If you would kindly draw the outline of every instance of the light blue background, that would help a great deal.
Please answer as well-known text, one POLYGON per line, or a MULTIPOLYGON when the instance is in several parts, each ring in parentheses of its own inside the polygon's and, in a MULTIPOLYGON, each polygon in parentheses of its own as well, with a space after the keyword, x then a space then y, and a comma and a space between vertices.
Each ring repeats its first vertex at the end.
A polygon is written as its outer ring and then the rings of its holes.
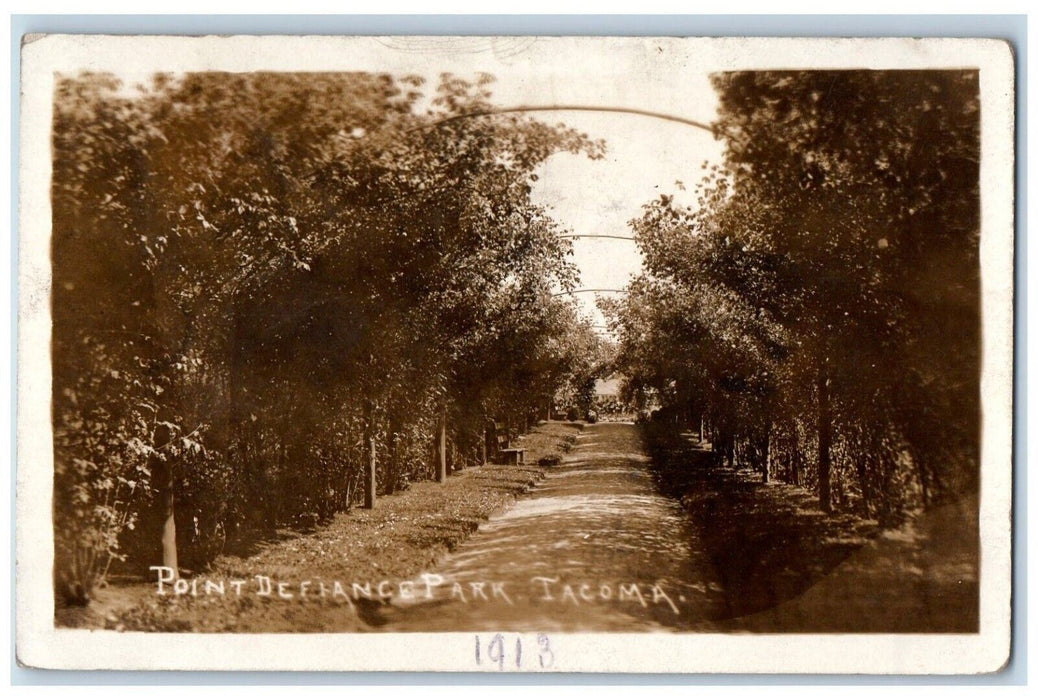
MULTIPOLYGON (((528 15, 403 16, 229 15, 195 16, 186 15, 12 15, 11 20, 11 202, 17 202, 19 46, 25 33, 150 34, 217 34, 524 35, 728 36, 983 37, 1009 40, 1016 54, 1016 320, 1016 361, 1014 387, 1014 503, 1013 649, 1010 664, 1002 673, 978 677, 721 675, 417 673, 327 673, 77 672, 33 670, 18 667, 13 654, 15 605, 11 599, 11 681, 13 685, 242 684, 287 685, 367 684, 382 685, 473 685, 488 684, 539 685, 544 684, 689 685, 920 684, 1022 685, 1027 683, 1026 492, 1027 417, 1026 256, 1026 109, 1027 23, 1025 15, 764 15, 750 16, 528 15)), ((17 208, 11 205, 12 378, 17 374, 17 208)), ((11 389, 11 465, 15 465, 16 393, 11 389)), ((12 507, 10 581, 14 592, 14 511, 12 507)), ((10 493, 14 494, 15 472, 11 470, 10 493)))

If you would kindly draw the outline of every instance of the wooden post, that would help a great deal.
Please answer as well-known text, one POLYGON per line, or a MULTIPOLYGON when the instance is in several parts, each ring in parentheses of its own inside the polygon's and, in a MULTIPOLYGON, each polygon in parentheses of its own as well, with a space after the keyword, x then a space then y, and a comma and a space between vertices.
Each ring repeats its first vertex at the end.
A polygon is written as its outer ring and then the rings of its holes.
POLYGON ((437 439, 438 465, 437 476, 438 483, 445 483, 447 479, 446 421, 446 406, 441 409, 437 439))

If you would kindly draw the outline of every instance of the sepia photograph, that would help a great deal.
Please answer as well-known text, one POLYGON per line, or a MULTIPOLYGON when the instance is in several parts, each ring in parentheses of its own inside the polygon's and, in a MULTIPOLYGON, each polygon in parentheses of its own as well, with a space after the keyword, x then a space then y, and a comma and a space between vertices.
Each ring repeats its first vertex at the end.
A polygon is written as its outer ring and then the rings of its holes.
POLYGON ((1005 43, 981 40, 786 40, 500 37, 149 37, 35 36, 23 42, 18 512, 19 659, 50 668, 292 670, 994 672, 1009 650, 1013 337, 1013 57, 1005 43), (415 642, 413 659, 376 656, 400 632, 415 642))

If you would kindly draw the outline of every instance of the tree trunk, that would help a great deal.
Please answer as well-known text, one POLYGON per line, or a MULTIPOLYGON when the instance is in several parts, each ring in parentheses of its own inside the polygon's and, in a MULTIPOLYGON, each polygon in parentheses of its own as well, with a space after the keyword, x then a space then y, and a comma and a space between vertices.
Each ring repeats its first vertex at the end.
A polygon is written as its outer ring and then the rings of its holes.
POLYGON ((376 447, 373 432, 370 428, 367 437, 366 435, 367 461, 365 472, 365 486, 364 507, 367 509, 374 509, 376 500, 376 470, 377 466, 376 457, 376 447))
POLYGON ((831 415, 829 382, 827 360, 824 350, 819 353, 818 364, 817 386, 818 402, 817 428, 818 436, 818 483, 820 507, 825 512, 832 512, 831 475, 831 415))
MULTIPOLYGON (((162 565, 172 569, 174 578, 179 578, 176 532, 174 490, 175 481, 173 468, 169 461, 172 457, 166 453, 165 458, 156 453, 151 459, 152 477, 156 492, 156 507, 159 523, 161 523, 161 543, 162 565)), ((153 433, 153 443, 156 450, 168 446, 172 438, 172 431, 162 422, 158 422, 153 433)))
POLYGON ((762 481, 765 483, 769 483, 771 476, 771 464, 772 460, 771 441, 771 426, 769 422, 766 430, 763 445, 763 449, 764 453, 763 458, 763 476, 762 481))
POLYGON ((164 517, 162 537, 163 565, 173 570, 175 579, 179 577, 174 501, 172 478, 167 485, 163 499, 164 517))
POLYGON ((374 406, 369 398, 364 404, 364 419, 365 423, 364 434, 366 461, 364 472, 364 509, 371 509, 375 508, 376 498, 377 474, 376 475, 377 464, 376 455, 374 406))
POLYGON ((389 443, 387 453, 387 469, 383 469, 386 475, 386 479, 383 485, 385 494, 390 494, 394 493, 399 475, 399 467, 398 444, 399 422, 395 417, 391 419, 389 426, 389 443))
POLYGON ((447 479, 447 456, 446 433, 446 409, 444 406, 441 410, 439 424, 437 434, 437 454, 438 460, 437 479, 439 483, 445 483, 447 479))

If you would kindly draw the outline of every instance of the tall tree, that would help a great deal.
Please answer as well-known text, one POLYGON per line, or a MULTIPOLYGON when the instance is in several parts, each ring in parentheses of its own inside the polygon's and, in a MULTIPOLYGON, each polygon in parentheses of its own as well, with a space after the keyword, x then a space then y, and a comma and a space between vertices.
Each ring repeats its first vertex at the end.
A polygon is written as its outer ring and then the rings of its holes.
POLYGON ((511 405, 532 386, 562 381, 537 350, 564 330, 550 292, 575 283, 575 272, 555 223, 529 198, 536 167, 555 151, 566 150, 598 157, 602 146, 573 131, 525 118, 442 120, 485 107, 492 79, 443 76, 427 113, 419 113, 422 80, 373 74, 199 74, 157 77, 138 89, 127 89, 109 76, 87 75, 59 79, 54 126, 55 531, 66 589, 88 590, 99 573, 96 561, 129 554, 141 562, 196 568, 237 530, 319 519, 351 506, 363 480, 387 490, 430 475, 427 456, 434 440, 459 442, 482 427, 484 415, 511 405))
MULTIPOLYGON (((662 388, 692 385, 710 397, 713 422, 753 443, 762 431, 770 445, 773 424, 779 425, 779 442, 793 444, 797 463, 807 425, 815 457, 811 478, 823 508, 831 509, 850 478, 869 509, 882 518, 895 518, 914 500, 930 503, 975 487, 978 452, 979 235, 977 74, 971 71, 769 71, 716 74, 712 79, 720 101, 716 130, 726 139, 725 163, 706 173, 696 208, 677 207, 667 196, 649 206, 634 226, 647 264, 642 289, 663 288, 668 303, 676 298, 686 323, 666 326, 667 309, 633 318, 634 307, 617 309, 617 324, 630 330, 620 357, 652 357, 636 329, 644 325, 688 349, 689 370, 655 359, 640 373, 662 388), (914 478, 905 481, 903 454, 910 452, 914 478)), ((660 305, 663 300, 640 294, 630 302, 660 305)))

